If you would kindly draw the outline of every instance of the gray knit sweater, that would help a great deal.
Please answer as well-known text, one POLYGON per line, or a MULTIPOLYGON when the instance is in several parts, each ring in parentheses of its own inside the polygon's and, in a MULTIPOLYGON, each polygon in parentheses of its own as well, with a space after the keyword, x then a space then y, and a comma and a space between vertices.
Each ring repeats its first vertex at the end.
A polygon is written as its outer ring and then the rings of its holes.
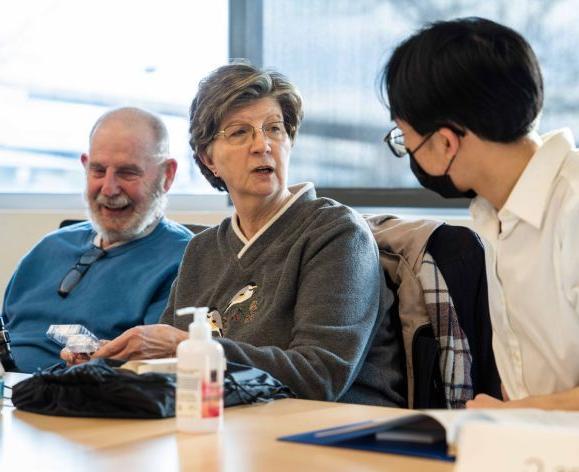
POLYGON ((304 184, 291 189, 296 199, 257 239, 247 242, 231 218, 193 238, 188 245, 161 322, 186 330, 191 317, 175 317, 175 309, 187 306, 209 306, 217 309, 222 315, 225 336, 220 339, 228 360, 255 366, 269 372, 292 389, 300 398, 384 405, 404 405, 403 359, 400 342, 395 336, 389 312, 394 297, 386 287, 374 238, 362 218, 346 207, 330 199, 316 198, 312 184, 304 184))

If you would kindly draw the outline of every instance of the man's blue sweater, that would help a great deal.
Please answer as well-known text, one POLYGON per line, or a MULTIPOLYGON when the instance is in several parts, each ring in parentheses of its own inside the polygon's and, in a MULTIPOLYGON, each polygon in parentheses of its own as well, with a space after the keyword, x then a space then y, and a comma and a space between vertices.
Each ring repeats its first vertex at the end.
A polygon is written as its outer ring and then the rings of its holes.
POLYGON ((96 234, 89 222, 78 223, 53 232, 40 241, 21 261, 6 290, 2 311, 12 340, 11 345, 18 369, 24 372, 32 372, 39 368, 44 368, 59 361, 60 347, 45 336, 50 324, 82 324, 101 339, 112 339, 131 327, 144 324, 157 323, 165 306, 185 248, 192 235, 185 227, 163 219, 152 233, 143 238, 109 249, 104 257, 93 263, 75 288, 64 299, 57 293, 60 283, 69 270, 79 261, 80 256, 92 247, 96 234))

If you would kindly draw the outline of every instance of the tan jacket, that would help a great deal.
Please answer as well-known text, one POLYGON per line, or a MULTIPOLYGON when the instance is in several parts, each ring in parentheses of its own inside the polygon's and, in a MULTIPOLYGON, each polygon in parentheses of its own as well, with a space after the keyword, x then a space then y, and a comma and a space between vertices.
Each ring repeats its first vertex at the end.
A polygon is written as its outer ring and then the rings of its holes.
POLYGON ((414 390, 414 382, 412 352, 412 343, 415 332, 422 326, 431 324, 427 311, 421 283, 418 277, 427 243, 432 233, 444 222, 431 220, 405 220, 389 215, 364 215, 366 220, 375 238, 379 248, 381 264, 392 280, 398 287, 399 313, 402 329, 403 344, 406 356, 407 383, 408 389, 408 407, 413 408, 414 390))

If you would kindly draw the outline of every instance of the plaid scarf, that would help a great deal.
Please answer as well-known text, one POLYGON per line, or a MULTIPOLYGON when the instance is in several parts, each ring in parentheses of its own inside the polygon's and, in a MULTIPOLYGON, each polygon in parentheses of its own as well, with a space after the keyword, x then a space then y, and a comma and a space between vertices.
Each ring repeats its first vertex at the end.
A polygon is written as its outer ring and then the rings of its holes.
POLYGON ((429 253, 425 252, 418 276, 423 288, 424 299, 433 330, 440 349, 440 369, 446 398, 447 408, 464 408, 466 401, 473 398, 473 386, 471 380, 471 369, 472 359, 467 338, 460 327, 452 299, 445 281, 434 261, 429 253))

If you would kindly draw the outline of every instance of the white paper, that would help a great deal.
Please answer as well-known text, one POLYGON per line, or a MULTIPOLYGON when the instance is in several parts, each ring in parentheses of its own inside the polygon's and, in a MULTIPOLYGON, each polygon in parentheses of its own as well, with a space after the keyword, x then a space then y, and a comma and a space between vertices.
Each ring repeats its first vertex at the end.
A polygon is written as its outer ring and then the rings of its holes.
MULTIPOLYGON (((576 426, 557 426, 540 424, 489 423, 472 422, 464 426, 459 436, 458 453, 455 472, 512 472, 570 472, 579 470, 579 431, 576 426)), ((555 413, 552 420, 566 423, 569 419, 555 413)), ((541 412, 549 415, 551 412, 541 412)))

